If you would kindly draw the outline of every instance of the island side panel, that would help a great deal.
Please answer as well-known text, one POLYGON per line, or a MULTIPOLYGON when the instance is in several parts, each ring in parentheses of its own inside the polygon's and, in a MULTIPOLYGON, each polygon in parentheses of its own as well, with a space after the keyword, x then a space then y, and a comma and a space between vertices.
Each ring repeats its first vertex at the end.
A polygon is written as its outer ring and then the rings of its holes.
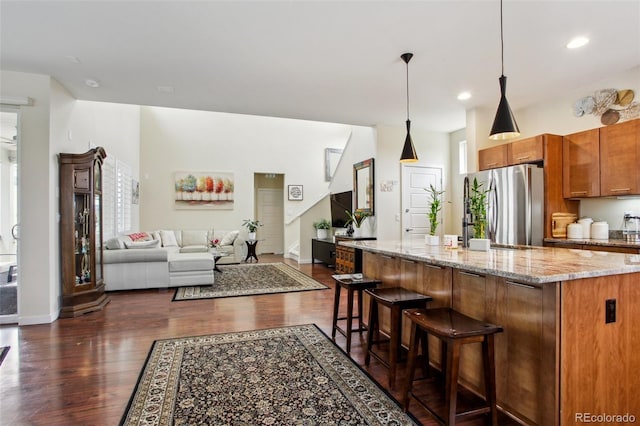
POLYGON ((561 293, 561 424, 574 424, 581 413, 620 415, 630 414, 640 419, 640 399, 637 394, 640 386, 640 308, 640 273, 581 279, 563 282, 561 293), (616 322, 606 323, 606 300, 616 300, 616 322))

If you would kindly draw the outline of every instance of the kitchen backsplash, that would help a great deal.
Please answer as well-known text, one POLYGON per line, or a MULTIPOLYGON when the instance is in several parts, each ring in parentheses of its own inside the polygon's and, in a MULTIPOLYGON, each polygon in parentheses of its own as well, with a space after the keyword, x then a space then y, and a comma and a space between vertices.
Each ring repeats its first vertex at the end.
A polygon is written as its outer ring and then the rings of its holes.
POLYGON ((610 230, 622 230, 623 218, 625 212, 631 212, 636 215, 640 215, 640 197, 634 198, 612 198, 582 199, 580 202, 580 212, 579 217, 590 217, 596 220, 602 220, 608 222, 610 230))

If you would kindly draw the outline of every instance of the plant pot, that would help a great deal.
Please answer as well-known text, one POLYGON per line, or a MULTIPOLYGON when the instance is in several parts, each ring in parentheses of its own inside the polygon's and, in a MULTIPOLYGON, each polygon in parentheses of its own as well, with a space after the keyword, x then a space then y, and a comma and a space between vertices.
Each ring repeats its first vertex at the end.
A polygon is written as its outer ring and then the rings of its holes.
POLYGON ((425 241, 426 245, 434 246, 438 246, 440 243, 440 239, 438 235, 425 235, 425 241))
POLYGON ((317 239, 328 239, 329 237, 329 230, 325 229, 317 229, 317 239))
POLYGON ((353 236, 354 238, 358 238, 363 237, 363 231, 361 227, 353 227, 353 236))
POLYGON ((256 240, 256 232, 249 232, 248 235, 248 240, 256 240))

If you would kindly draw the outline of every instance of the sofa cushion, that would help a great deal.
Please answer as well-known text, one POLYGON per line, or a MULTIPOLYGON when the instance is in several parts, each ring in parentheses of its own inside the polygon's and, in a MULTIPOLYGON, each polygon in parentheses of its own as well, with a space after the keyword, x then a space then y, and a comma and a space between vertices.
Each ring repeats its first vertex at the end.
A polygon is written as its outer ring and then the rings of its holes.
POLYGON ((178 246, 178 243, 174 232, 170 230, 161 230, 160 233, 162 244, 165 247, 171 247, 178 246))
POLYGON ((182 253, 199 253, 208 252, 208 248, 206 246, 200 245, 192 245, 188 246, 185 246, 180 248, 179 252, 182 253))
POLYGON ((232 245, 239 234, 239 231, 235 230, 228 233, 223 236, 221 240, 220 245, 225 246, 232 245))
POLYGON ((108 239, 105 243, 105 248, 109 250, 115 250, 124 249, 126 248, 124 242, 124 240, 117 237, 115 237, 108 239))
POLYGON ((177 254, 172 254, 169 258, 169 272, 189 271, 208 270, 213 270, 214 264, 213 256, 207 253, 179 253, 177 254))
POLYGON ((181 247, 191 246, 202 245, 206 247, 208 243, 207 239, 208 231, 204 230, 182 230, 182 242, 181 247))
POLYGON ((138 240, 130 242, 125 241, 124 244, 127 249, 143 249, 160 248, 161 240, 138 240))
POLYGON ((168 258, 168 254, 167 250, 160 248, 155 249, 139 249, 117 250, 104 251, 104 263, 129 263, 152 262, 167 262, 168 258))
POLYGON ((128 234, 128 237, 133 241, 149 241, 153 239, 151 235, 149 233, 143 232, 140 232, 136 233, 128 234))

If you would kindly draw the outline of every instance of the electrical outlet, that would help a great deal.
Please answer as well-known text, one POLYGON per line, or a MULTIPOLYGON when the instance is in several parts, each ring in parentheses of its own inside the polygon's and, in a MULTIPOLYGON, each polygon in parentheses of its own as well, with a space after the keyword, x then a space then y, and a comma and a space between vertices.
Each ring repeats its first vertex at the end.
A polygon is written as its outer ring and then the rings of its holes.
POLYGON ((607 299, 605 303, 605 323, 612 323, 616 322, 616 299, 607 299))

